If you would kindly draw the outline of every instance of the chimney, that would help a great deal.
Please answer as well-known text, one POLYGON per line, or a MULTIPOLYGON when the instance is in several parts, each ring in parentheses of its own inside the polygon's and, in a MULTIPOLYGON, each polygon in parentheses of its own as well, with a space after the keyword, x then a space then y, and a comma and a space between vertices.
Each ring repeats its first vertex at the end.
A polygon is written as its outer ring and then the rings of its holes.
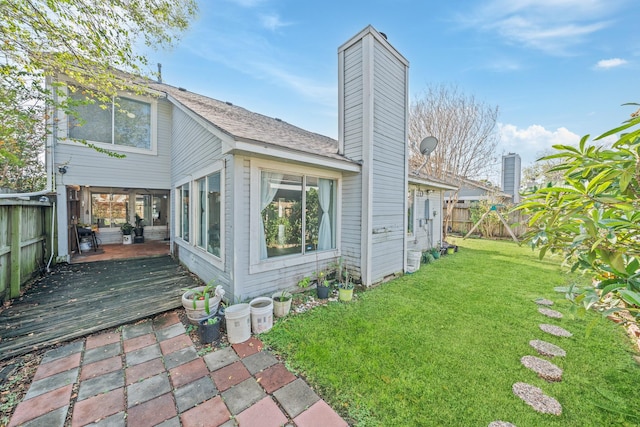
POLYGON ((521 167, 521 159, 519 155, 515 153, 511 153, 502 156, 502 166, 501 187, 503 192, 512 195, 512 201, 515 205, 520 202, 521 167))
POLYGON ((341 247, 349 265, 359 266, 362 283, 368 286, 404 270, 405 258, 407 172, 408 62, 387 40, 385 35, 369 26, 338 48, 339 84, 339 152, 349 158, 361 162, 361 173, 343 177, 342 223, 351 225, 342 229, 341 247))

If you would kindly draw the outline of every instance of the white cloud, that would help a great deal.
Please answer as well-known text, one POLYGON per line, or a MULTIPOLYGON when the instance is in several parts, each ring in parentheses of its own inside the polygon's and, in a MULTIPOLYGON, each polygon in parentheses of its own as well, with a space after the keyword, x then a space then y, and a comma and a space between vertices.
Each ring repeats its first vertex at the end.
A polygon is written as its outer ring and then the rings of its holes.
POLYGON ((623 59, 619 58, 612 58, 610 59, 605 59, 601 60, 596 64, 596 68, 600 68, 605 69, 613 68, 624 65, 628 62, 627 61, 623 59))
POLYGON ((510 153, 516 153, 520 155, 523 167, 530 165, 534 162, 546 152, 550 151, 553 145, 577 145, 580 140, 580 136, 563 127, 553 130, 548 130, 539 125, 532 125, 526 128, 519 128, 515 125, 509 124, 498 123, 498 131, 500 135, 500 139, 498 150, 502 150, 503 154, 510 153))
POLYGON ((226 0, 228 1, 243 7, 250 8, 255 7, 266 1, 264 0, 226 0))
POLYGON ((267 14, 259 16, 263 27, 271 31, 275 31, 283 27, 291 25, 291 23, 281 21, 280 16, 276 14, 267 14))
POLYGON ((602 30, 612 24, 605 17, 614 11, 624 0, 492 0, 484 3, 474 11, 458 19, 465 26, 497 34, 508 43, 522 45, 556 55, 570 55, 574 53, 575 47, 588 41, 591 35, 602 30))

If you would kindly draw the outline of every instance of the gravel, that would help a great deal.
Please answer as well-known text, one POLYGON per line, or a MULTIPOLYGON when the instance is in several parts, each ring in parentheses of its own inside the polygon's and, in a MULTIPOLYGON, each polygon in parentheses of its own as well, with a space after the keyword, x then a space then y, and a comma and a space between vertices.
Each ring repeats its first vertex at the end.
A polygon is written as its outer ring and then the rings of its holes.
POLYGON ((512 389, 513 393, 538 412, 546 414, 550 414, 558 416, 562 414, 562 407, 557 400, 544 394, 542 390, 529 384, 520 382, 513 384, 512 389))

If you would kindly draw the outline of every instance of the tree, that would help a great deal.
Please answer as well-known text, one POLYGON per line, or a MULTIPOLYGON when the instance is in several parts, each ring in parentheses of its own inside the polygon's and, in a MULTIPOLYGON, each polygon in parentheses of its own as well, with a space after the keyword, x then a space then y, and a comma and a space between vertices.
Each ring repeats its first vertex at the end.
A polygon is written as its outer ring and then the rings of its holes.
POLYGON ((538 160, 531 165, 523 169, 522 174, 522 184, 527 188, 532 188, 536 186, 543 186, 549 183, 553 184, 563 182, 563 171, 553 169, 561 163, 562 161, 556 158, 548 159, 546 158, 554 153, 550 150, 546 150, 538 154, 538 160))
POLYGON ((573 270, 583 270, 593 275, 597 282, 597 291, 588 291, 577 298, 584 303, 582 308, 587 309, 599 299, 611 294, 628 305, 629 310, 640 316, 640 109, 621 125, 597 137, 594 141, 601 141, 609 136, 621 133, 620 138, 608 148, 601 146, 587 144, 589 135, 582 138, 578 147, 559 145, 553 147, 557 152, 542 159, 551 161, 560 160, 560 164, 551 170, 563 172, 563 183, 537 188, 523 200, 519 208, 531 216, 529 223, 531 229, 524 237, 533 247, 538 249, 541 259, 546 252, 561 253, 573 270))
POLYGON ((141 42, 152 48, 171 46, 198 10, 195 0, 153 0, 138 2, 126 0, 94 1, 90 0, 0 0, 0 11, 3 18, 0 22, 0 76, 3 93, 0 98, 4 121, 0 130, 0 161, 14 164, 27 153, 19 152, 22 145, 7 136, 15 134, 7 124, 30 134, 30 141, 44 141, 44 127, 38 127, 32 113, 24 102, 26 93, 31 104, 53 106, 73 115, 77 103, 64 96, 56 85, 51 93, 45 84, 45 78, 57 79, 65 75, 72 81, 71 90, 82 88, 91 102, 108 103, 120 91, 140 92, 144 89, 131 77, 146 74, 147 58, 135 51, 141 42))
MULTIPOLYGON (((410 168, 418 172, 424 172, 433 177, 459 184, 463 178, 480 178, 496 165, 495 152, 499 136, 495 131, 498 114, 498 107, 492 107, 475 99, 475 97, 462 93, 454 86, 430 86, 423 95, 412 103, 409 114, 409 134, 410 168), (426 136, 435 136, 439 142, 433 153, 426 157, 420 153, 420 143, 426 136)), ((446 231, 453 209, 459 193, 453 192, 447 208, 447 214, 444 220, 446 231)))

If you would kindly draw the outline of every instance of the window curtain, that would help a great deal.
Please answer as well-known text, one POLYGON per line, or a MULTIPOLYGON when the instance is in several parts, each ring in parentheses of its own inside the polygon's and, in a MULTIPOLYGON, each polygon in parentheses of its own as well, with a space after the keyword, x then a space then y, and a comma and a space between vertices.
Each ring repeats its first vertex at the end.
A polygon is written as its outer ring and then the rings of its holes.
POLYGON ((264 227, 263 211, 273 200, 278 190, 277 186, 272 186, 271 183, 281 183, 284 174, 263 171, 261 174, 260 201, 260 220, 259 229, 261 245, 261 250, 260 259, 266 259, 268 258, 266 237, 264 227))
POLYGON ((331 200, 331 193, 332 181, 327 179, 319 179, 318 184, 318 195, 319 205, 322 212, 318 233, 318 250, 327 250, 332 248, 332 236, 329 212, 331 200))

